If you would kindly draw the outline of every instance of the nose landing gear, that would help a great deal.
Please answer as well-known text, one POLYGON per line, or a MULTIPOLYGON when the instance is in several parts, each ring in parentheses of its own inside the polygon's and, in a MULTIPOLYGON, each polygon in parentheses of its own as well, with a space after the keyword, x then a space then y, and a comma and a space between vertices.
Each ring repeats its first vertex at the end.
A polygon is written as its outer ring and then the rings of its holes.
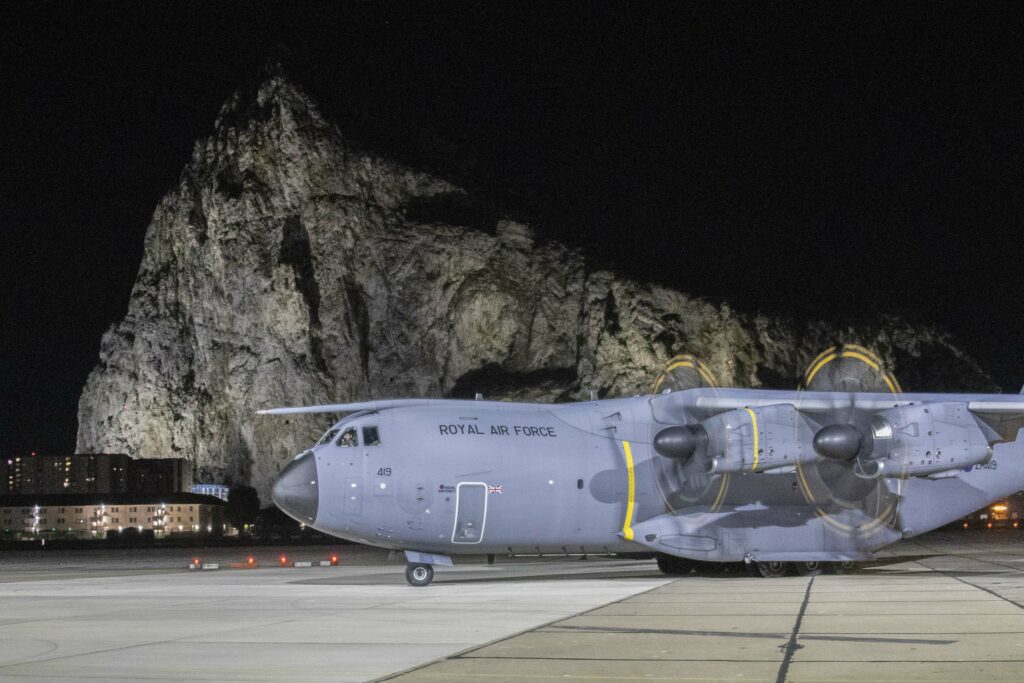
POLYGON ((404 553, 408 564, 405 571, 406 580, 411 586, 420 587, 429 585, 432 581, 434 576, 434 566, 453 567, 453 562, 449 556, 424 552, 405 550, 404 553))
POLYGON ((407 581, 411 586, 418 587, 426 586, 432 582, 434 575, 434 570, 431 565, 423 564, 410 564, 406 566, 405 577, 407 581))

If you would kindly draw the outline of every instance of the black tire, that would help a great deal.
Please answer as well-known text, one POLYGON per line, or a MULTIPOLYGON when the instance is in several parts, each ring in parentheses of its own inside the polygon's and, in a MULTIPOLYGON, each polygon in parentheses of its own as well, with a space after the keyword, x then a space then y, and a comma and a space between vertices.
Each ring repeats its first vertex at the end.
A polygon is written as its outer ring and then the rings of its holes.
POLYGON ((854 572, 856 569, 856 563, 852 561, 841 561, 839 562, 835 562, 829 563, 828 569, 831 574, 846 574, 854 572))
POLYGON ((406 580, 411 586, 418 587, 426 586, 432 582, 434 574, 432 565, 418 564, 411 564, 406 567, 405 574, 406 580))
POLYGON ((757 568, 762 577, 769 578, 775 578, 785 576, 790 573, 792 568, 789 562, 775 561, 768 561, 766 562, 757 562, 757 568))
POLYGON ((687 559, 666 555, 657 555, 657 566, 662 573, 670 575, 689 575, 693 570, 695 566, 693 562, 687 559))
POLYGON ((795 570, 799 576, 812 576, 820 574, 824 572, 826 565, 826 563, 818 561, 807 561, 794 563, 795 570))

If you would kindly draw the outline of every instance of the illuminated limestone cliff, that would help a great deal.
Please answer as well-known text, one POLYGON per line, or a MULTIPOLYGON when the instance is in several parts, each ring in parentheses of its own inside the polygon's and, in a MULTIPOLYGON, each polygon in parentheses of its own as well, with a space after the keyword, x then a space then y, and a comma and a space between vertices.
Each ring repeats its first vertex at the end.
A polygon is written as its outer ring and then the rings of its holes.
POLYGON ((279 74, 268 78, 253 92, 239 92, 223 106, 211 136, 198 142, 179 182, 157 206, 146 236, 145 251, 126 317, 103 336, 99 362, 88 379, 79 402, 78 452, 123 452, 143 457, 189 457, 199 480, 253 483, 267 504, 270 481, 287 460, 319 434, 326 417, 256 418, 258 408, 379 398, 471 395, 551 401, 586 398, 592 389, 607 397, 647 392, 659 368, 674 352, 696 353, 729 385, 792 387, 810 359, 832 340, 861 341, 883 355, 910 388, 992 389, 992 382, 942 334, 891 319, 867 328, 846 329, 745 314, 666 288, 636 283, 590 267, 579 253, 559 244, 538 242, 527 226, 502 220, 484 229, 459 225, 457 206, 471 198, 459 186, 352 147, 302 91, 279 74))

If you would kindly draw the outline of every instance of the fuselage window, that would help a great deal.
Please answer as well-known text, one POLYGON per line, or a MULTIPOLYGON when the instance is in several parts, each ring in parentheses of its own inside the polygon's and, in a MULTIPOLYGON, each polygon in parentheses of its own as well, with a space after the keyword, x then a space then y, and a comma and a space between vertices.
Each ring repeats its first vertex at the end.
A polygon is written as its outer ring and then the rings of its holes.
POLYGON ((355 447, 358 445, 358 441, 356 429, 350 428, 344 431, 336 444, 340 447, 355 447))
POLYGON ((318 445, 323 445, 328 443, 333 440, 334 436, 338 433, 338 429, 331 429, 324 435, 318 443, 318 445))
POLYGON ((381 444, 378 427, 374 426, 365 426, 363 429, 363 442, 365 446, 378 446, 381 444))

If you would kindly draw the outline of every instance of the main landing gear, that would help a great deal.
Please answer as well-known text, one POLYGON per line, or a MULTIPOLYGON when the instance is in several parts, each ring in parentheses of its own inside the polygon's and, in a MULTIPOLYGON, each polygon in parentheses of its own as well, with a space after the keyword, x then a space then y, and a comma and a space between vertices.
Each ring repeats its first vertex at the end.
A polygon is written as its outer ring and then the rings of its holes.
POLYGON ((670 575, 688 575, 696 568, 696 563, 689 559, 666 555, 658 555, 656 560, 658 568, 662 573, 670 575))
POLYGON ((664 554, 659 554, 656 559, 659 570, 666 575, 683 576, 696 572, 701 576, 723 574, 745 568, 746 575, 773 578, 796 574, 802 576, 811 576, 825 573, 842 574, 855 571, 856 563, 848 561, 836 562, 814 561, 791 562, 781 561, 757 561, 751 560, 743 564, 737 563, 696 561, 664 554))
POLYGON ((850 561, 833 562, 817 561, 788 562, 778 561, 770 561, 758 562, 754 561, 748 565, 752 570, 752 574, 768 578, 775 578, 795 573, 800 576, 813 576, 825 573, 836 574, 848 573, 854 571, 856 564, 850 561))
POLYGON ((418 587, 426 586, 432 582, 434 575, 434 570, 431 565, 423 564, 410 564, 406 566, 405 577, 407 581, 411 586, 418 587))

